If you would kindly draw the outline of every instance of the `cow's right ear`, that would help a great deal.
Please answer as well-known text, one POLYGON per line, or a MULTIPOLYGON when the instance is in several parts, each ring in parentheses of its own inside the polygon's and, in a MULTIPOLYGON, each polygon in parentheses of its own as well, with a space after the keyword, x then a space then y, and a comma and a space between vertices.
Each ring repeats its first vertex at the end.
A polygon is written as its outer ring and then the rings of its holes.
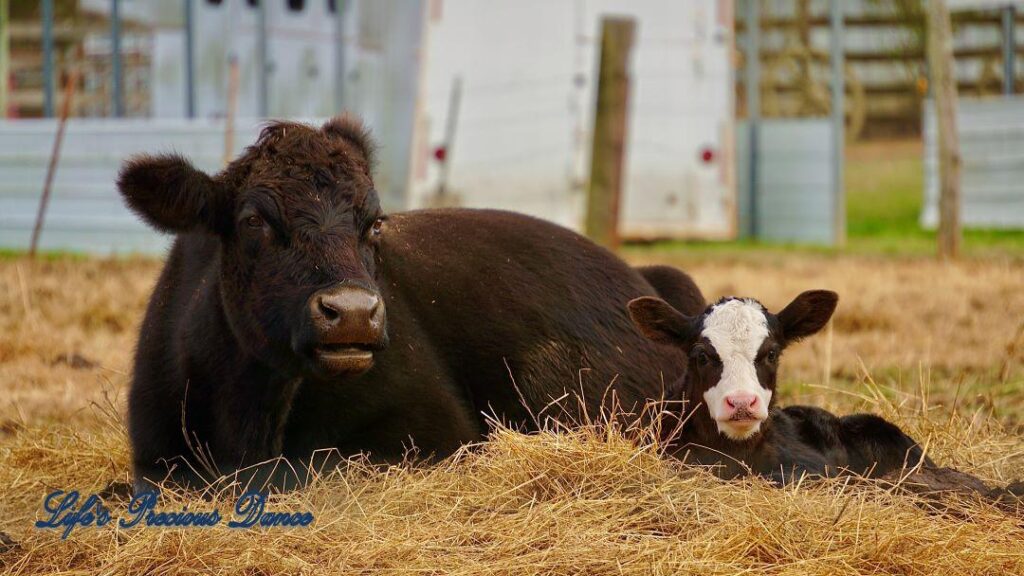
POLYGON ((692 341, 693 323, 691 318, 683 314, 662 299, 651 297, 641 297, 630 301, 627 306, 633 323, 647 338, 660 343, 686 346, 692 341))
POLYGON ((226 199, 221 190, 221 185, 208 175, 197 169, 186 159, 177 155, 163 155, 155 156, 143 155, 128 160, 122 168, 118 178, 117 185, 129 208, 157 230, 173 233, 202 229, 212 232, 218 231, 218 223, 224 219, 226 199))

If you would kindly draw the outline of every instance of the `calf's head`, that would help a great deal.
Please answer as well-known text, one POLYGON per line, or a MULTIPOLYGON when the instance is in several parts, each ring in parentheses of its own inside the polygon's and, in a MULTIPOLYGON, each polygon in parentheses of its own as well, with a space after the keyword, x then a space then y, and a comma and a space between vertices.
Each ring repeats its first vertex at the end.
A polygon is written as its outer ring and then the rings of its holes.
MULTIPOLYGON (((359 122, 343 116, 318 127, 280 121, 266 126, 255 143, 217 175, 205 174, 180 155, 140 156, 125 163, 117 184, 128 206, 155 228, 164 232, 205 234, 217 240, 218 252, 212 263, 196 263, 213 269, 225 318, 237 341, 250 355, 277 369, 322 378, 364 372, 373 365, 373 353, 386 345, 385 307, 375 281, 376 254, 379 236, 386 231, 385 219, 371 178, 372 143, 359 122)), ((184 254, 185 263, 194 256, 184 254)))
POLYGON ((643 334, 652 340, 681 347, 687 354, 688 362, 683 385, 687 410, 698 408, 691 418, 695 419, 694 426, 717 431, 732 440, 740 441, 749 439, 756 435, 767 418, 776 386, 776 376, 781 353, 789 344, 818 332, 830 320, 838 301, 837 293, 817 290, 802 293, 778 314, 773 314, 754 299, 725 298, 710 306, 699 316, 686 316, 661 299, 650 297, 636 298, 627 304, 633 321, 643 334))

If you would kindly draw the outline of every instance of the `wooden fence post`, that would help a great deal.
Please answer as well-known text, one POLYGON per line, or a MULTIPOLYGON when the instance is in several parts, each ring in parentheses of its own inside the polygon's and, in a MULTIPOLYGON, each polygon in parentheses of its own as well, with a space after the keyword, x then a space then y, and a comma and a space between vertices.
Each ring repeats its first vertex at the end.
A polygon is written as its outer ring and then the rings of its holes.
POLYGON ((635 32, 635 23, 633 19, 610 17, 602 20, 601 50, 597 101, 593 129, 590 182, 585 225, 585 233, 597 243, 613 250, 619 245, 618 224, 626 138, 629 89, 628 63, 635 32))
POLYGON ((938 253, 941 258, 955 258, 959 255, 961 244, 960 208, 961 204, 961 162, 957 122, 957 90, 952 47, 951 20, 945 0, 929 0, 927 16, 927 46, 928 64, 935 107, 939 169, 939 208, 938 253))

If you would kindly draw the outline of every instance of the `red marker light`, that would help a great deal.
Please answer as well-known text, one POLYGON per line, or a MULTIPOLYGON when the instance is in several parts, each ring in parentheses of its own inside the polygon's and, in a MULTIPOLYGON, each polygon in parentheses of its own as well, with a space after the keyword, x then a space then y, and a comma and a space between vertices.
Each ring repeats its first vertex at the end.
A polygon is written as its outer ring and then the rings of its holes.
POLYGON ((712 163, 715 159, 715 154, 713 149, 707 147, 702 150, 701 155, 701 160, 706 164, 712 163))

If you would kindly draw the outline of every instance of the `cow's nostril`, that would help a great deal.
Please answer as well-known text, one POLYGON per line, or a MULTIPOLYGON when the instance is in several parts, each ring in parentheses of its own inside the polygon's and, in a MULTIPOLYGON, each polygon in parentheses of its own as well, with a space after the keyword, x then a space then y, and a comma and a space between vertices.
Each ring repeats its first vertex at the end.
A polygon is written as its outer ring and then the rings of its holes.
POLYGON ((318 307, 320 313, 325 320, 332 323, 337 322, 341 315, 340 311, 335 308, 327 299, 322 296, 318 298, 318 307))

